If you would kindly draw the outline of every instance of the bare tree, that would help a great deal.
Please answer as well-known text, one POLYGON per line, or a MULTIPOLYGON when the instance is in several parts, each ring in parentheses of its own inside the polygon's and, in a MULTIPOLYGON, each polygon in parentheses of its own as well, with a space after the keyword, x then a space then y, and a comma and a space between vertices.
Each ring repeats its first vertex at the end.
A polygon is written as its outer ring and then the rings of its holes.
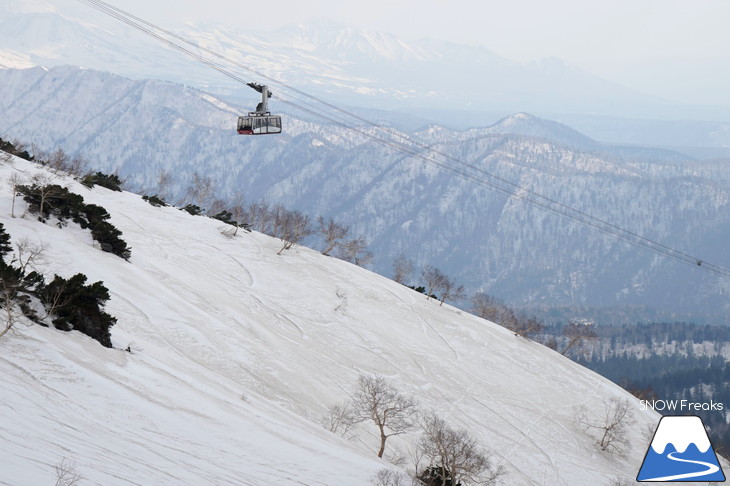
POLYGON ((405 474, 388 468, 384 468, 377 472, 375 476, 372 479, 372 486, 409 486, 412 484, 412 480, 405 474))
POLYGON ((471 311, 477 316, 504 326, 503 322, 514 317, 514 312, 510 309, 500 300, 483 292, 477 292, 472 298, 472 304, 471 311))
POLYGON ((284 209, 277 212, 277 216, 275 220, 275 227, 277 228, 278 236, 284 243, 282 247, 277 254, 281 255, 283 251, 292 248, 293 245, 298 243, 304 238, 308 236, 313 232, 310 226, 310 217, 296 210, 292 211, 284 209))
POLYGON ((62 190, 61 186, 52 183, 53 179, 48 175, 44 173, 39 173, 31 177, 30 181, 31 185, 22 187, 23 191, 38 197, 38 205, 39 221, 44 222, 45 206, 49 199, 59 194, 59 191, 62 190))
POLYGON ((19 315, 16 308, 15 299, 19 288, 7 278, 3 278, 0 282, 0 307, 5 311, 4 313, 2 326, 0 326, 0 338, 9 332, 16 325, 19 318, 19 315))
POLYGON ((536 318, 517 314, 500 300, 482 292, 478 292, 472 298, 472 306, 471 311, 478 316, 496 323, 514 332, 516 336, 528 337, 541 331, 544 327, 542 323, 536 318))
POLYGON ((13 172, 8 181, 8 184, 13 192, 12 199, 11 213, 11 217, 15 218, 14 210, 15 208, 16 197, 18 193, 18 186, 25 184, 24 180, 22 176, 16 172, 13 172))
POLYGON ((543 323, 536 318, 532 317, 517 316, 516 327, 512 329, 515 333, 515 335, 527 338, 533 335, 541 332, 544 328, 543 323))
POLYGON ((44 158, 45 165, 52 173, 57 174, 64 172, 68 172, 68 168, 70 164, 71 159, 69 155, 61 148, 57 148, 54 152, 47 154, 44 158))
POLYGON ((363 267, 372 263, 373 255, 370 251, 367 251, 367 244, 364 236, 359 236, 359 237, 349 240, 342 244, 338 248, 338 258, 355 264, 363 267))
POLYGON ((331 217, 327 221, 320 215, 317 220, 318 228, 318 234, 325 240, 325 247, 321 254, 326 255, 330 255, 331 251, 342 244, 342 240, 344 240, 349 232, 349 227, 335 222, 331 217))
POLYGON ((65 458, 54 467, 57 479, 55 485, 56 486, 76 486, 83 477, 82 476, 77 469, 75 463, 65 458))
POLYGON ((23 237, 15 246, 15 255, 11 263, 16 263, 22 274, 25 275, 26 271, 29 267, 33 270, 37 270, 36 265, 42 262, 44 254, 48 247, 46 243, 41 242, 37 243, 33 243, 28 237, 23 237))
POLYGON ((75 155, 69 162, 66 171, 73 176, 80 177, 85 174, 89 172, 89 162, 79 155, 75 155))
POLYGON ((628 400, 612 397, 605 405, 603 414, 593 418, 587 408, 583 406, 576 409, 575 421, 588 433, 594 438, 597 446, 603 451, 620 456, 624 456, 630 444, 627 435, 629 428, 635 421, 628 400))
POLYGON ((250 204, 247 209, 246 218, 252 230, 254 230, 266 234, 271 235, 273 230, 273 214, 269 204, 265 200, 260 202, 255 202, 250 204))
POLYGON ((158 195, 164 200, 169 199, 170 195, 169 191, 173 183, 172 173, 168 170, 160 168, 157 175, 157 185, 156 190, 158 195))
POLYGON ((324 428, 343 437, 347 438, 351 437, 351 429, 357 422, 350 402, 345 401, 334 405, 328 408, 326 415, 322 419, 321 423, 324 428))
POLYGON ((213 196, 214 190, 214 184, 212 180, 209 176, 203 176, 196 172, 192 175, 192 180, 190 185, 186 191, 186 199, 189 203, 193 203, 202 208, 208 204, 213 196))
POLYGON ((440 270, 430 265, 426 265, 421 272, 421 278, 426 290, 426 294, 429 299, 437 290, 441 290, 447 277, 440 270))
POLYGON ((244 197, 241 192, 237 192, 232 196, 230 210, 232 219, 237 222, 233 235, 235 237, 239 228, 244 228, 244 230, 248 230, 249 226, 249 222, 247 220, 247 212, 244 206, 244 197))
POLYGON ((357 389, 353 398, 354 417, 358 422, 371 421, 377 426, 380 437, 380 444, 377 455, 382 458, 388 437, 405 433, 414 427, 417 413, 417 404, 413 398, 402 394, 392 385, 381 376, 372 376, 361 374, 358 378, 357 389))
POLYGON ((442 283, 441 290, 441 294, 440 305, 442 306, 447 299, 452 300, 459 301, 465 299, 465 289, 463 285, 457 285, 449 276, 445 276, 442 283))
POLYGON ((480 445, 476 439, 465 429, 453 429, 442 419, 432 413, 426 413, 422 419, 423 433, 416 445, 416 473, 422 484, 430 486, 441 486, 462 484, 487 485, 494 485, 505 472, 502 466, 493 464, 490 453, 480 445))
POLYGON ((575 322, 571 322, 563 328, 562 332, 563 336, 567 338, 567 342, 560 354, 565 355, 573 348, 579 348, 587 341, 592 341, 597 339, 597 335, 592 324, 586 324, 575 322))
POLYGON ((414 266, 412 260, 408 259, 405 255, 401 254, 393 262, 393 280, 403 285, 410 283, 414 270, 414 266))

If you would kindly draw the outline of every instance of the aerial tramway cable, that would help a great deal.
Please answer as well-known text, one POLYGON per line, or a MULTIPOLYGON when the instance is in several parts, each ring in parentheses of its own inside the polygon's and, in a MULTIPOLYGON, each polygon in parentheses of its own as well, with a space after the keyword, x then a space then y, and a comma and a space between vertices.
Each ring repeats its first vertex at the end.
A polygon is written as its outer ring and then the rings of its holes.
POLYGON ((724 278, 730 278, 730 270, 655 241, 533 191, 414 139, 403 133, 383 127, 367 119, 307 93, 203 46, 190 41, 181 36, 138 17, 101 0, 78 0, 152 37, 174 49, 206 65, 237 82, 248 85, 252 82, 227 66, 229 65, 242 69, 259 79, 266 79, 270 84, 278 86, 273 98, 298 110, 399 152, 437 167, 461 178, 487 187, 585 226, 632 245, 698 268, 724 278), (220 61, 214 61, 199 53, 204 52, 220 61), (193 50, 185 47, 177 42, 189 45, 193 50))

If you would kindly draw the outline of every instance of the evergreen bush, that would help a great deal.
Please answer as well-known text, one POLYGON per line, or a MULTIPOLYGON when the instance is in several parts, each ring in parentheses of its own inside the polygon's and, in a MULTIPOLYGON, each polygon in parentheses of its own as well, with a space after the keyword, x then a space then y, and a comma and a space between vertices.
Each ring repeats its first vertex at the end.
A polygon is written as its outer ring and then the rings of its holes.
POLYGON ((88 174, 83 177, 80 182, 87 187, 92 188, 97 185, 107 188, 114 191, 122 192, 121 186, 122 182, 116 174, 105 174, 101 172, 92 173, 88 174))
POLYGON ((54 317, 52 323, 58 329, 65 331, 77 330, 100 342, 104 347, 112 347, 110 333, 110 329, 116 322, 116 318, 103 311, 103 305, 110 299, 108 290, 101 281, 90 285, 85 285, 87 277, 79 273, 68 279, 56 275, 53 281, 43 287, 40 293, 42 301, 46 304, 53 304, 51 311, 54 317))

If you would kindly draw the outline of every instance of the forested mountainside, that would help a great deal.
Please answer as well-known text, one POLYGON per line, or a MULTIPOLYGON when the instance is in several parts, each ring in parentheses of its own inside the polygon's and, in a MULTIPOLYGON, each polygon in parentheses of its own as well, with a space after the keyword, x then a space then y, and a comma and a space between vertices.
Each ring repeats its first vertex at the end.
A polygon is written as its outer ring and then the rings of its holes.
MULTIPOLYGON (((247 108, 234 107, 196 89, 154 81, 133 81, 113 75, 75 68, 0 70, 0 80, 6 88, 1 101, 0 134, 27 140, 46 150, 58 147, 94 160, 104 172, 118 171, 134 187, 156 192, 161 172, 170 175, 174 183, 166 188, 173 199, 183 199, 195 174, 211 178, 217 196, 274 202, 314 215, 331 216, 365 237, 375 257, 374 270, 390 276, 392 261, 403 253, 418 265, 433 264, 471 290, 481 289, 517 305, 549 310, 558 307, 600 308, 621 306, 647 310, 654 319, 683 317, 728 322, 728 283, 698 268, 673 262, 529 205, 518 195, 508 195, 456 176, 337 127, 285 117, 285 134, 267 138, 241 138, 234 134, 236 116, 247 108)), ((633 232, 718 265, 730 267, 730 256, 725 250, 730 231, 728 199, 730 173, 727 160, 691 160, 672 152, 610 147, 592 141, 565 126, 519 113, 487 128, 458 133, 432 125, 412 135, 438 152, 633 232)))

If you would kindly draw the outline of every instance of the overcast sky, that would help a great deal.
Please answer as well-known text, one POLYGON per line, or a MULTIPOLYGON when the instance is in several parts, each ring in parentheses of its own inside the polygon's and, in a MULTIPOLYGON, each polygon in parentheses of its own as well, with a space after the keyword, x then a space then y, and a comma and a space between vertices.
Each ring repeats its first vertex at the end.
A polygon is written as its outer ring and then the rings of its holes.
POLYGON ((730 1, 726 0, 498 0, 417 0, 370 0, 366 2, 348 2, 328 0, 278 0, 274 2, 233 2, 229 0, 156 0, 152 2, 145 0, 111 1, 115 4, 144 13, 154 8, 157 17, 199 19, 267 30, 285 24, 302 22, 314 17, 327 17, 360 27, 382 30, 410 39, 429 37, 487 46, 502 55, 517 60, 528 60, 549 56, 556 56, 579 62, 598 58, 615 59, 657 56, 683 56, 726 55, 730 46, 730 1))
MULTIPOLYGON (((279 0, 267 2, 235 2, 228 0, 106 0, 143 18, 168 27, 187 21, 217 23, 249 29, 268 30, 285 25, 323 17, 357 27, 385 31, 411 41, 426 37, 486 47, 504 57, 518 61, 527 61, 554 56, 605 78, 679 101, 730 105, 730 0, 449 0, 370 0, 366 2, 344 2, 340 0, 279 0)), ((21 3, 39 0, 8 0, 21 3)))
POLYGON ((366 2, 344 2, 340 0, 278 0, 274 2, 233 2, 229 0, 208 0, 204 2, 188 0, 126 0, 123 7, 149 16, 153 7, 156 19, 172 24, 178 19, 218 22, 253 29, 270 30, 277 27, 318 17, 325 17, 358 27, 386 31, 409 40, 426 37, 484 46, 509 59, 523 61, 555 56, 597 74, 642 90, 652 89, 680 101, 711 103, 714 91, 725 92, 730 84, 730 0, 478 0, 370 0, 366 2))

